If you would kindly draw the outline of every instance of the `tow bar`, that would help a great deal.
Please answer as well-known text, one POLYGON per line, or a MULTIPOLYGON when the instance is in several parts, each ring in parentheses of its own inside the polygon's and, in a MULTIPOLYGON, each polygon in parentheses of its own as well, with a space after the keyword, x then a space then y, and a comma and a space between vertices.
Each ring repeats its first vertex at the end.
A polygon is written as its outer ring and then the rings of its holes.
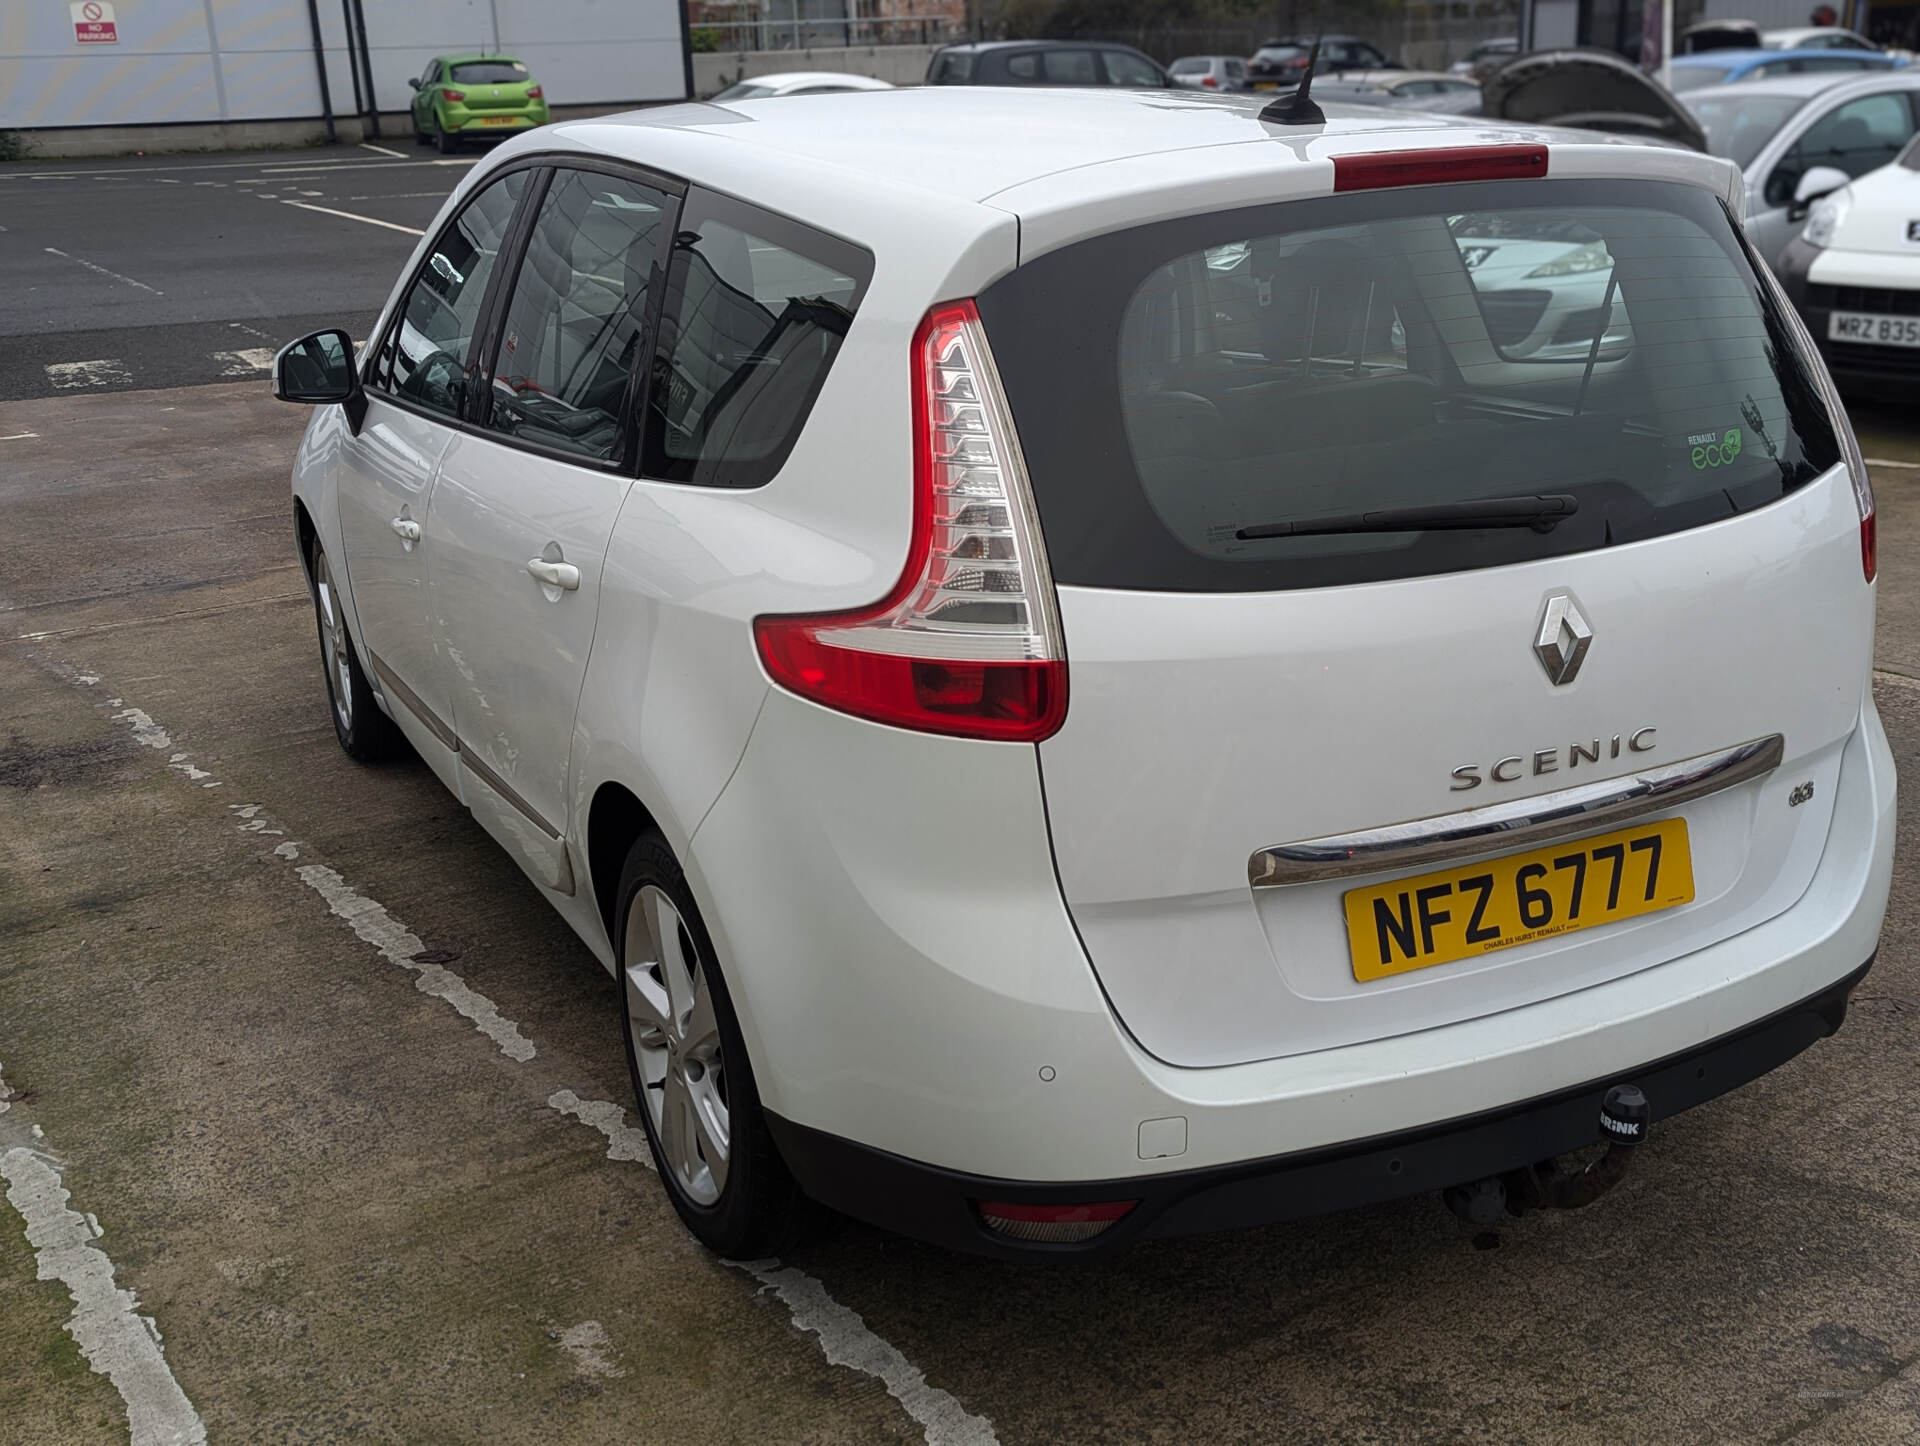
POLYGON ((1651 1119, 1650 1105, 1642 1090, 1629 1084, 1611 1087, 1603 1099, 1598 1119, 1599 1138, 1607 1143, 1606 1153, 1575 1173, 1560 1173, 1552 1159, 1443 1191, 1446 1206, 1463 1220, 1480 1227, 1492 1226, 1505 1214, 1521 1215, 1531 1209, 1575 1209, 1591 1204, 1616 1186, 1626 1175, 1635 1147, 1646 1139, 1651 1119))

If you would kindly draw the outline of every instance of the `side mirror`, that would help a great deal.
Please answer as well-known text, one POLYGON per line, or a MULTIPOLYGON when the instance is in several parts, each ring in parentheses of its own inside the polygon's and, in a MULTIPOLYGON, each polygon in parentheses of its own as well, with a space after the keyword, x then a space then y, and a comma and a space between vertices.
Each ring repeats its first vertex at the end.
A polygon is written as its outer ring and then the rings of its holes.
POLYGON ((1796 185, 1793 197, 1793 210, 1803 215, 1813 202, 1849 184, 1851 179, 1846 172, 1832 166, 1814 166, 1803 174, 1796 185))
POLYGON ((344 405, 356 434, 365 411, 365 397, 355 365, 353 344, 347 332, 332 328, 300 338, 283 347, 273 363, 273 394, 279 400, 308 405, 344 405))
POLYGON ((420 88, 421 82, 419 78, 409 78, 404 82, 408 87, 416 90, 420 88))

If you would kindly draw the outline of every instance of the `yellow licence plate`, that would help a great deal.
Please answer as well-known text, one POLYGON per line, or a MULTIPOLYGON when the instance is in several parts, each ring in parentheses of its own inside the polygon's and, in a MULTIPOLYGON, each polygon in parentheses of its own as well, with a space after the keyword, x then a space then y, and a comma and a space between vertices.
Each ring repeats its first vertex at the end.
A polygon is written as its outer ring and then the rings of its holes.
POLYGON ((518 124, 518 117, 501 116, 497 117, 482 117, 482 125, 509 125, 518 124))
POLYGON ((1253 83, 1254 90, 1274 90, 1278 88, 1277 82, 1265 81, 1258 81, 1253 83))
POLYGON ((1685 820, 1668 819, 1595 837, 1347 892, 1344 901, 1353 973, 1363 982, 1471 957, 1678 906, 1694 899, 1694 886, 1685 820))

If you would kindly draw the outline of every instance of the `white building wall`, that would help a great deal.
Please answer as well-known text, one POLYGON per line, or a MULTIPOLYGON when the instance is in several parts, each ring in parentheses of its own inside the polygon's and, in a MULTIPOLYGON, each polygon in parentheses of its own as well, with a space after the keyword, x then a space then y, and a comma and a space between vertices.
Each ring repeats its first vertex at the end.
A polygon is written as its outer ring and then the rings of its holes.
MULTIPOLYGON (((117 44, 77 44, 67 0, 0 0, 0 129, 264 120, 319 117, 322 107, 307 0, 115 0, 117 44)), ((523 59, 558 106, 682 99, 686 93, 678 0, 363 0, 378 107, 389 112, 405 109, 411 90, 406 84, 435 54, 497 50, 523 59)), ((335 114, 350 115, 355 109, 342 0, 317 0, 335 114)))

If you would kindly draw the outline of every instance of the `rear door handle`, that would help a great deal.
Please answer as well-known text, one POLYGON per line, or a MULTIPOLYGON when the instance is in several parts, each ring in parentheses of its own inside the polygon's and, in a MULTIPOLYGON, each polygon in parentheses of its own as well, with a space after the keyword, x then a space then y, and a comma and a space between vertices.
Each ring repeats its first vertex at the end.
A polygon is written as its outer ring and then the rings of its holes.
POLYGON ((545 585, 568 591, 578 590, 581 578, 577 566, 564 562, 549 561, 545 558, 535 557, 526 562, 529 575, 545 585))
POLYGON ((390 524, 393 531, 404 541, 408 543, 418 542, 422 534, 422 529, 419 523, 408 518, 400 517, 392 520, 390 524))

